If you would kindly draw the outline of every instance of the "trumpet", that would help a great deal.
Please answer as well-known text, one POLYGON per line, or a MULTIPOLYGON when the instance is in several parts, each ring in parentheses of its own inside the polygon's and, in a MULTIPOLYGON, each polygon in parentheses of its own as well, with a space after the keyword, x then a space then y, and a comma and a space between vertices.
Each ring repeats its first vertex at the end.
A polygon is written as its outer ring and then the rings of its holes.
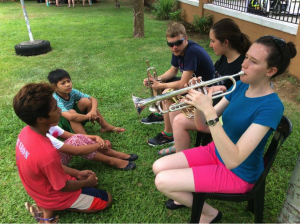
MULTIPOLYGON (((217 83, 224 80, 229 79, 232 81, 233 85, 232 89, 229 91, 216 95, 215 95, 211 98, 214 99, 222 97, 231 93, 235 90, 236 86, 236 82, 234 78, 235 77, 244 75, 244 71, 241 71, 235 74, 221 77, 207 81, 198 83, 195 84, 187 87, 163 94, 158 96, 154 96, 147 98, 143 99, 135 96, 132 93, 132 98, 136 109, 139 115, 141 112, 147 105, 173 97, 184 93, 188 91, 188 90, 201 88, 205 89, 204 87, 217 83)), ((170 112, 175 112, 173 111, 181 110, 191 106, 183 102, 179 102, 181 103, 176 103, 170 106, 168 110, 162 110, 159 106, 160 113, 163 114, 170 112)))
MULTIPOLYGON (((147 65, 147 70, 148 82, 147 84, 150 88, 150 94, 153 98, 154 95, 154 91, 152 87, 151 86, 152 82, 150 81, 150 77, 153 77, 155 80, 160 81, 162 81, 158 79, 157 73, 155 67, 150 67, 149 64, 149 60, 146 61, 147 65)), ((160 111, 162 106, 160 102, 154 102, 156 103, 152 103, 152 104, 149 108, 150 111, 153 112, 158 112, 160 111)), ((157 96, 161 94, 161 91, 160 90, 155 92, 157 96)))

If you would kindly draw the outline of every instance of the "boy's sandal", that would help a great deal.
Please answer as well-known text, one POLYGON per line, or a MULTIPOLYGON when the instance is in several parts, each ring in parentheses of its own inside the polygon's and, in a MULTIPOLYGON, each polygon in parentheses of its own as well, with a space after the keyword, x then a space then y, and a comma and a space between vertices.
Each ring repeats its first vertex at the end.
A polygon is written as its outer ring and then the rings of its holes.
POLYGON ((111 132, 114 132, 119 134, 120 133, 125 131, 125 129, 120 127, 116 127, 112 129, 111 132))
POLYGON ((52 216, 54 217, 48 218, 42 218, 40 217, 38 221, 40 223, 45 223, 43 222, 47 221, 51 223, 58 223, 59 219, 59 216, 57 215, 52 216))
POLYGON ((162 153, 159 152, 162 150, 158 151, 158 155, 162 156, 161 157, 175 153, 176 153, 176 148, 174 146, 170 146, 170 147, 163 149, 162 153))
POLYGON ((40 217, 44 214, 43 213, 40 209, 36 204, 31 205, 29 202, 25 202, 25 206, 27 210, 36 220, 37 221, 39 221, 40 217))
POLYGON ((57 215, 52 216, 54 217, 48 218, 43 218, 43 213, 40 209, 36 204, 31 205, 29 202, 25 202, 25 206, 28 212, 34 217, 37 222, 42 223, 45 221, 48 221, 52 223, 57 223, 59 219, 59 216, 57 215))

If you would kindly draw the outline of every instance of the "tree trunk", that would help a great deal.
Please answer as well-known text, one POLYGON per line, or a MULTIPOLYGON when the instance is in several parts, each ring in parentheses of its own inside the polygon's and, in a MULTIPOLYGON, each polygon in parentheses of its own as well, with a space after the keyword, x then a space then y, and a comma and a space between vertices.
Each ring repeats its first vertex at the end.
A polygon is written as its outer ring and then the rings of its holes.
POLYGON ((144 37, 144 0, 134 0, 133 7, 133 37, 136 38, 140 38, 144 37))
POLYGON ((300 223, 300 153, 292 175, 290 181, 285 200, 283 207, 280 214, 278 218, 278 222, 283 223, 300 223))

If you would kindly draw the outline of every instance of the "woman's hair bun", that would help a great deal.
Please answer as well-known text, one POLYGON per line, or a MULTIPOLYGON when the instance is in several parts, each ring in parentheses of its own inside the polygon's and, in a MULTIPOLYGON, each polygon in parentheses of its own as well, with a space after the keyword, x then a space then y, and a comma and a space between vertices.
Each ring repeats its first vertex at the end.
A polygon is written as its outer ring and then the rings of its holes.
POLYGON ((287 47, 290 53, 291 58, 294 58, 296 56, 297 52, 295 45, 293 42, 288 42, 287 45, 287 47))

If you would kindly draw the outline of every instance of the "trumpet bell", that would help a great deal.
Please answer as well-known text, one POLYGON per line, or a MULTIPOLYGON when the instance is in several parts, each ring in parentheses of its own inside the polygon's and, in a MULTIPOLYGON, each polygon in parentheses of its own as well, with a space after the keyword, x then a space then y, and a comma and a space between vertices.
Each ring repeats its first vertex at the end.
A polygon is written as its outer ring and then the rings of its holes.
POLYGON ((137 109, 138 115, 140 115, 140 114, 144 109, 146 106, 140 106, 141 104, 140 102, 144 99, 134 96, 134 94, 132 94, 132 99, 136 109, 137 109))

